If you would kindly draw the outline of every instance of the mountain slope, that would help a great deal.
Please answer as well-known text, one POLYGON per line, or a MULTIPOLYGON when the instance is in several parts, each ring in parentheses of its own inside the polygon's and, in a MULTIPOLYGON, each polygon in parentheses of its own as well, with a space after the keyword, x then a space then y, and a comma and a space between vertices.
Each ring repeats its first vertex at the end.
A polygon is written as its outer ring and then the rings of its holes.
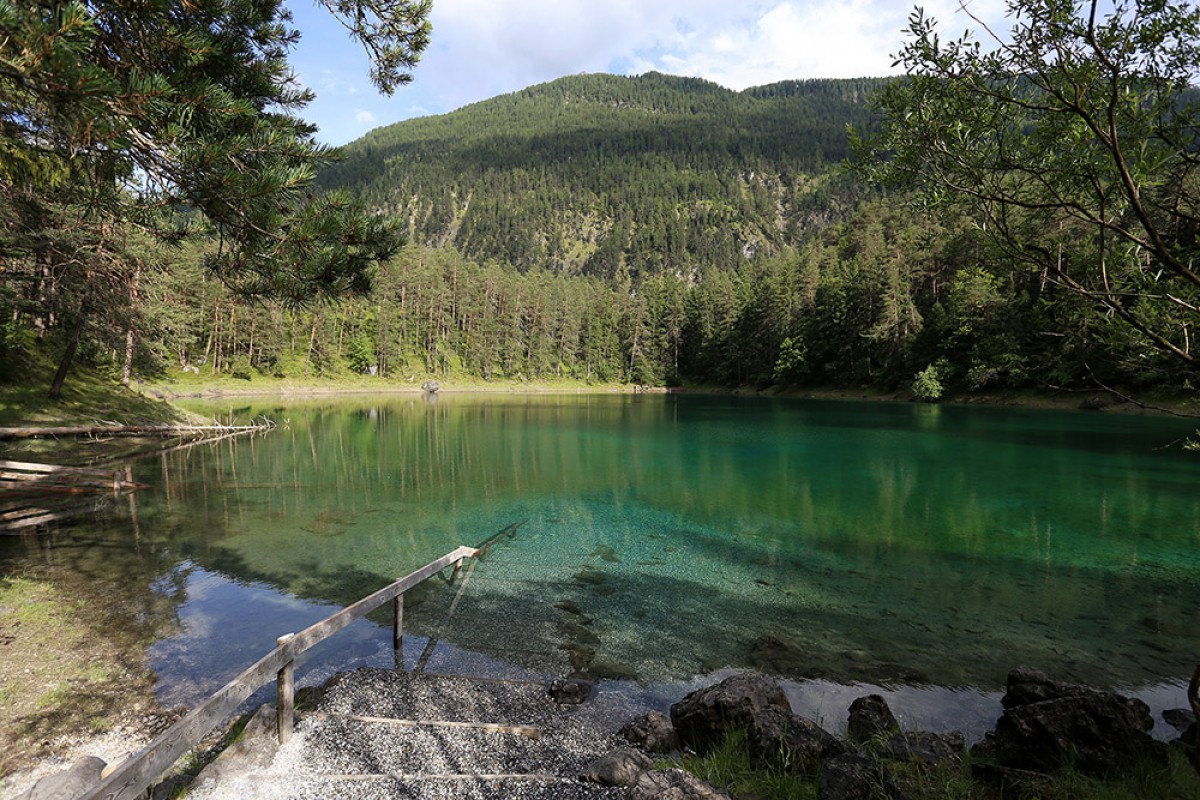
POLYGON ((839 217, 857 200, 854 184, 830 169, 847 154, 846 125, 866 126, 871 118, 865 99, 884 82, 876 79, 788 82, 734 92, 703 80, 650 73, 642 76, 576 75, 472 105, 446 115, 406 121, 372 131, 344 149, 345 160, 321 172, 322 186, 351 188, 382 210, 407 220, 412 241, 433 246, 452 244, 473 260, 497 260, 524 270, 538 267, 608 277, 710 266, 732 266, 756 253, 770 253, 802 240, 813 227, 839 217))

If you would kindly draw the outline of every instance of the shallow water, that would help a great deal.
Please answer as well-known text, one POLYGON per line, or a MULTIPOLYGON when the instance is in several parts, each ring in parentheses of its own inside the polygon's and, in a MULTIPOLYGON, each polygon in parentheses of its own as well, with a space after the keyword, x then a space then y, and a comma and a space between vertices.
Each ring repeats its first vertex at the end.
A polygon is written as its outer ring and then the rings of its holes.
MULTIPOLYGON (((163 703, 193 704, 267 650, 279 634, 299 629, 463 543, 473 545, 513 522, 527 522, 476 567, 461 614, 473 629, 510 626, 510 648, 483 648, 463 626, 441 629, 418 612, 405 651, 406 666, 415 664, 432 635, 440 640, 430 664, 498 675, 539 675, 536 653, 583 645, 637 679, 629 686, 659 706, 720 668, 756 666, 790 675, 794 705, 839 726, 845 705, 867 685, 883 687, 912 724, 981 731, 995 715, 1005 673, 1018 663, 1038 666, 1061 678, 1137 692, 1157 708, 1184 705, 1184 682, 1200 651, 1200 457, 1161 447, 1193 431, 1187 420, 983 408, 665 395, 486 396, 374 397, 287 403, 275 399, 205 404, 206 414, 267 415, 280 424, 271 434, 178 451, 135 463, 135 478, 155 487, 57 527, 49 537, 0 540, 0 571, 44 558, 98 579, 117 571, 146 592, 145 613, 162 619, 148 653, 163 703), (545 609, 567 600, 592 622, 547 628, 545 609)), ((362 621, 309 654, 301 683, 350 666, 391 663, 390 632, 386 616, 362 621)), ((454 590, 434 580, 427 610, 454 590)))

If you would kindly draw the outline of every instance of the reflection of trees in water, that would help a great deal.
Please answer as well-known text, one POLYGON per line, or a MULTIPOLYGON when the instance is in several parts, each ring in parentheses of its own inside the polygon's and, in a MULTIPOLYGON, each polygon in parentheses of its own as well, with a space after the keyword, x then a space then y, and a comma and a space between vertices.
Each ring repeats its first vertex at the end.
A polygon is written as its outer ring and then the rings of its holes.
MULTIPOLYGON (((158 464, 164 489, 155 524, 175 533, 179 553, 240 580, 263 581, 303 597, 344 605, 458 544, 473 542, 514 519, 497 519, 487 530, 460 530, 461 508, 490 508, 501 514, 526 501, 575 512, 560 522, 549 511, 530 528, 595 538, 578 558, 599 544, 644 554, 613 569, 608 596, 576 586, 566 593, 612 630, 596 648, 650 676, 713 666, 777 662, 793 672, 847 679, 884 680, 889 673, 955 685, 995 685, 1015 663, 1028 663, 1094 684, 1159 680, 1183 675, 1198 643, 1178 621, 1196 617, 1195 565, 1178 560, 1190 531, 1200 530, 1200 500, 1181 501, 1177 487, 1188 477, 1149 457, 1106 454, 1092 431, 1048 432, 1031 423, 1031 431, 987 430, 949 408, 932 417, 925 410, 847 413, 836 424, 794 406, 758 405, 753 423, 723 400, 676 404, 673 398, 449 398, 432 405, 415 398, 267 411, 284 426, 269 437, 170 454, 158 464), (680 558, 692 558, 710 577, 732 569, 744 585, 732 588, 669 570, 680 558), (664 509, 678 521, 673 530, 641 524, 644 508, 664 509), (618 528, 588 517, 600 505, 630 517, 618 528), (1088 468, 1091 459, 1109 459, 1102 474, 1088 468)), ((498 614, 532 615, 545 598, 493 592, 485 598, 498 614)))

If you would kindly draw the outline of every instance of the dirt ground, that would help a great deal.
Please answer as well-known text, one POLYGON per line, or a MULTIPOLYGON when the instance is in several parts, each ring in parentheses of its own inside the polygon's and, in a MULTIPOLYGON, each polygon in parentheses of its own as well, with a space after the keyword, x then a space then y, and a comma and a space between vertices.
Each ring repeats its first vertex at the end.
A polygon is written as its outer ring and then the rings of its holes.
POLYGON ((72 757, 90 742, 102 742, 112 758, 139 749, 150 737, 170 724, 178 714, 159 708, 153 693, 153 675, 145 666, 143 630, 113 628, 111 597, 99 598, 81 594, 68 571, 45 566, 0 577, 0 796, 13 796, 23 773, 41 766, 53 768, 59 759, 72 757))

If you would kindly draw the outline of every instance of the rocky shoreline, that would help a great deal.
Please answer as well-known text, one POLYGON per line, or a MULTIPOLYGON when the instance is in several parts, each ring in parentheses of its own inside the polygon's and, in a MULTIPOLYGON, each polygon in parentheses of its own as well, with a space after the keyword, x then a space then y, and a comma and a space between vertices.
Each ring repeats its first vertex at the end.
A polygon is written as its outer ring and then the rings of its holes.
MULTIPOLYGON (((729 800, 731 794, 667 763, 716 751, 732 736, 742 737, 752 762, 765 771, 794 774, 812 783, 820 800, 923 797, 912 775, 943 769, 959 770, 991 796, 1032 796, 1064 769, 1104 780, 1118 780, 1137 769, 1165 765, 1173 747, 1193 759, 1198 747, 1195 711, 1178 708, 1163 715, 1182 735, 1170 743, 1153 739, 1149 708, 1140 700, 1055 680, 1037 670, 1019 666, 1008 675, 1002 713, 991 732, 968 750, 962 734, 903 730, 881 695, 863 695, 850 705, 846 736, 832 734, 814 721, 794 713, 779 681, 757 673, 742 673, 689 693, 663 713, 639 707, 618 691, 574 677, 546 684, 427 675, 372 668, 339 674, 321 688, 303 689, 301 721, 295 739, 281 747, 275 743, 272 707, 262 707, 240 737, 194 779, 182 775, 160 784, 153 797, 166 797, 188 784, 188 797, 198 800, 273 798, 440 798, 585 800, 624 797, 633 800, 729 800)), ((66 773, 44 778, 20 799, 75 798, 74 788, 96 782, 105 762, 87 757, 66 773)))

